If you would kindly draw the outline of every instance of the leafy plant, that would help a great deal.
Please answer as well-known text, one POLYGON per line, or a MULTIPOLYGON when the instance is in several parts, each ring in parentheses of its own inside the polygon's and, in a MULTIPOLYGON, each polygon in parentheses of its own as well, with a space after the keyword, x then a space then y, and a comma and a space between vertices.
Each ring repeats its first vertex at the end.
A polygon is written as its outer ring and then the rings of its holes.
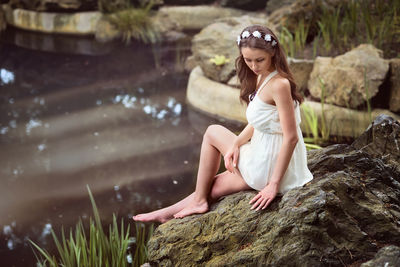
POLYGON ((221 66, 229 62, 230 62, 229 58, 227 58, 223 55, 215 55, 214 58, 212 58, 209 60, 210 62, 215 64, 217 66, 221 66))
POLYGON ((151 227, 146 240, 145 235, 145 229, 140 230, 136 223, 136 241, 129 237, 130 228, 129 224, 125 229, 123 220, 121 220, 121 224, 119 228, 114 214, 112 223, 109 227, 109 232, 108 236, 104 233, 97 207, 89 187, 87 187, 93 209, 94 219, 90 218, 88 235, 87 235, 81 218, 75 228, 75 233, 71 229, 67 237, 62 227, 60 240, 53 231, 51 233, 59 255, 58 258, 47 251, 41 248, 31 240, 29 240, 35 249, 39 252, 39 256, 34 252, 38 261, 37 266, 49 266, 53 267, 64 266, 114 266, 122 267, 131 265, 127 259, 132 256, 128 252, 129 247, 136 242, 136 247, 134 256, 132 260, 133 266, 139 266, 147 261, 147 251, 145 245, 152 234, 153 225, 151 227))

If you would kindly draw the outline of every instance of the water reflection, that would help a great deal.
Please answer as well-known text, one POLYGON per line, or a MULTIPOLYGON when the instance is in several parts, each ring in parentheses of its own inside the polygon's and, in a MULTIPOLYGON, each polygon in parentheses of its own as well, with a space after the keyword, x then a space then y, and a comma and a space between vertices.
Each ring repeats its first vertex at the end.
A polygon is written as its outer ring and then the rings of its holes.
POLYGON ((152 51, 149 47, 127 47, 106 55, 91 57, 29 51, 9 45, 0 46, 0 64, 7 66, 8 72, 17 74, 7 83, 2 75, 0 103, 0 225, 3 229, 0 241, 0 261, 6 265, 25 266, 34 266, 34 256, 27 241, 28 237, 48 249, 52 242, 49 233, 53 229, 57 232, 63 224, 65 229, 74 226, 80 216, 86 222, 91 215, 91 206, 85 186, 90 186, 103 220, 107 223, 111 221, 111 214, 115 213, 126 221, 134 214, 160 208, 171 204, 193 191, 202 133, 207 125, 215 121, 188 108, 185 104, 185 92, 188 74, 178 73, 159 62, 163 69, 156 69, 153 62, 152 51), (139 68, 131 62, 141 62, 139 68))

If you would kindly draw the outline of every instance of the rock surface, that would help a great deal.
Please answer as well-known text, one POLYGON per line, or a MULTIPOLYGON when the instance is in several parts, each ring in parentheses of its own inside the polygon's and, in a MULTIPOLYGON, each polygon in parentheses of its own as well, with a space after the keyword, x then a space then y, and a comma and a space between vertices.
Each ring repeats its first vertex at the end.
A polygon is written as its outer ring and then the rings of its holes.
POLYGON ((389 105, 389 109, 394 112, 400 112, 400 58, 395 58, 397 59, 392 59, 390 62, 390 94, 389 105))
POLYGON ((236 38, 245 27, 252 24, 259 24, 268 26, 268 21, 266 18, 262 18, 246 16, 234 17, 222 19, 206 27, 199 33, 195 35, 192 41, 192 50, 196 63, 201 67, 204 72, 205 76, 215 81, 226 83, 235 73, 235 60, 240 53, 236 44, 236 38), (226 64, 217 66, 209 60, 217 55, 223 55, 229 60, 226 64))
POLYGON ((379 250, 375 257, 371 260, 365 263, 361 264, 361 267, 393 267, 400 266, 400 248, 397 246, 390 245, 392 246, 387 246, 379 250))
POLYGON ((382 58, 382 51, 377 49, 371 45, 367 44, 363 44, 350 51, 334 58, 328 57, 317 57, 308 82, 308 87, 312 96, 320 99, 322 96, 323 87, 321 83, 325 84, 324 88, 325 102, 345 107, 356 108, 365 103, 367 99, 371 98, 377 94, 380 86, 384 80, 389 69, 389 65, 387 61, 382 58))
POLYGON ((288 63, 291 71, 293 75, 300 92, 304 94, 307 88, 307 84, 312 70, 313 68, 314 61, 312 60, 288 58, 288 63))
POLYGON ((169 24, 176 26, 170 30, 194 30, 198 31, 214 22, 218 19, 226 17, 237 16, 242 16, 244 12, 236 9, 203 5, 197 6, 166 6, 162 7, 158 10, 157 15, 153 18, 157 20, 161 18, 165 21, 165 20, 169 20, 169 24))
POLYGON ((387 245, 400 245, 400 171, 398 166, 400 157, 400 123, 382 114, 354 145, 335 145, 309 152, 309 166, 315 178, 303 187, 292 189, 281 197, 277 197, 266 211, 257 212, 249 209, 248 201, 255 195, 255 191, 242 192, 227 196, 211 207, 210 211, 204 214, 190 216, 180 220, 174 219, 158 227, 148 244, 149 258, 152 264, 160 266, 329 266, 341 266, 365 262, 373 258, 379 249, 387 245), (397 160, 388 164, 387 157, 397 160), (375 151, 371 154, 367 154, 371 150, 375 151))

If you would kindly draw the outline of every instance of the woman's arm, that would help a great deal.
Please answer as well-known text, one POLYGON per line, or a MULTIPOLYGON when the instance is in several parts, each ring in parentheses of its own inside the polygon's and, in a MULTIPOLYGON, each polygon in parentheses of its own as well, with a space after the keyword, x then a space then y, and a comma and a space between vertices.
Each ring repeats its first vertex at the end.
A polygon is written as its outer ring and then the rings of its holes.
POLYGON ((233 173, 235 172, 235 168, 236 168, 239 155, 239 147, 244 144, 248 142, 252 136, 254 131, 254 128, 249 123, 235 139, 232 145, 232 146, 228 151, 224 157, 225 166, 227 170, 233 173))
POLYGON ((236 145, 239 147, 244 144, 248 142, 251 138, 253 134, 254 130, 253 126, 249 124, 248 124, 236 138, 234 142, 234 145, 236 145))
POLYGON ((266 208, 275 197, 278 191, 280 183, 287 169, 295 147, 298 141, 293 101, 288 80, 284 79, 278 79, 275 83, 273 87, 271 88, 272 96, 277 107, 281 126, 283 134, 283 140, 273 172, 269 182, 266 187, 257 194, 249 203, 254 203, 251 209, 257 208, 257 210, 266 208))

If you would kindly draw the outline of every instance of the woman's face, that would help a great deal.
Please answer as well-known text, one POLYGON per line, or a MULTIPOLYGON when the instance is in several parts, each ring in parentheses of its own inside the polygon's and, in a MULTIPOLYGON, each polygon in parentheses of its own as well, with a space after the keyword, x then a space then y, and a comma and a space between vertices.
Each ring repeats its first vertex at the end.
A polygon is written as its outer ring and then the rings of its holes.
POLYGON ((248 67, 257 75, 266 75, 273 71, 274 71, 274 66, 271 65, 271 55, 267 52, 264 50, 256 48, 243 47, 241 50, 244 60, 248 67))

